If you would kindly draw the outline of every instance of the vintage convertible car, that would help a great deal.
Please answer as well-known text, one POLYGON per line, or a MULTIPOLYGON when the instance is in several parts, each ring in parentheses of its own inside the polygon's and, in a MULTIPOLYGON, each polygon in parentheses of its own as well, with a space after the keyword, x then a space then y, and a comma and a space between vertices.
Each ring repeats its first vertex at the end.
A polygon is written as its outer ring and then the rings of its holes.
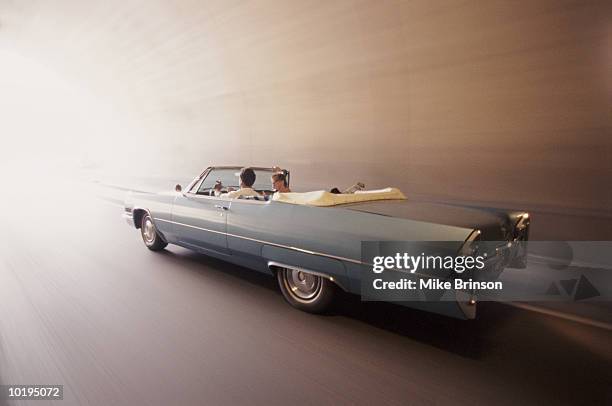
MULTIPOLYGON (((285 299, 293 306, 309 312, 322 312, 329 306, 337 289, 359 294, 361 290, 361 274, 372 270, 361 258, 361 241, 456 241, 458 252, 479 240, 500 241, 504 244, 528 240, 529 216, 525 212, 502 211, 410 201, 399 190, 391 188, 371 192, 337 195, 322 191, 303 193, 277 193, 266 198, 231 199, 214 193, 213 187, 219 180, 226 187, 238 188, 239 166, 208 167, 184 189, 178 184, 175 191, 156 194, 131 191, 126 198, 124 216, 129 224, 140 230, 145 246, 154 251, 165 249, 168 242, 259 271, 275 275, 285 299)), ((414 301, 401 304, 458 318, 475 318, 475 299, 458 294, 456 300, 430 302, 414 301)), ((253 189, 270 194, 272 168, 254 168, 257 177, 253 189)), ((517 248, 504 254, 503 266, 524 268, 526 253, 517 248)))

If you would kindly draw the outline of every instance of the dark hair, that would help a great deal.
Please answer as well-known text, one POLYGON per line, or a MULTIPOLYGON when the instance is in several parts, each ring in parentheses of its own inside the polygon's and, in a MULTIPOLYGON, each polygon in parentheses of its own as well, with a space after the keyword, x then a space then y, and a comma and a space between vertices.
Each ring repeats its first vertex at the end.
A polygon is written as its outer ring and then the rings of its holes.
POLYGON ((243 168, 240 173, 240 179, 243 184, 248 187, 250 187, 255 183, 256 177, 255 173, 253 169, 249 167, 245 168, 243 168))
POLYGON ((272 179, 276 182, 277 181, 282 181, 285 187, 287 187, 287 177, 285 172, 277 172, 272 175, 272 179))

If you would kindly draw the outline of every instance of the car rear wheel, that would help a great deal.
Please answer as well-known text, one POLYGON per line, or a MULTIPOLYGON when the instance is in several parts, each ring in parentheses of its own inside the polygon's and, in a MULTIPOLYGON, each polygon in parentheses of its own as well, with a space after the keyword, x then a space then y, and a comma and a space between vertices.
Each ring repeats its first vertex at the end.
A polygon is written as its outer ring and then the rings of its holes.
POLYGON ((161 237, 159 233, 158 233, 150 215, 147 212, 142 218, 141 226, 140 228, 143 241, 145 243, 146 247, 153 251, 158 251, 163 249, 168 245, 161 237))
POLYGON ((328 309, 332 303, 336 288, 335 284, 326 278, 321 276, 312 274, 304 271, 286 268, 282 268, 277 271, 277 279, 282 293, 286 300, 293 306, 304 311, 314 313, 321 313, 328 309))

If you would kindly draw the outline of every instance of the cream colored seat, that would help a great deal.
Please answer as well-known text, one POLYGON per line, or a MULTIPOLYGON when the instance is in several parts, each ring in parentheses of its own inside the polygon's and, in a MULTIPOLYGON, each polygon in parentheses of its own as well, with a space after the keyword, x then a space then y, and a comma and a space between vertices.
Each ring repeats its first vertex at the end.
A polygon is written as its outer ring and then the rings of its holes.
POLYGON ((382 200, 402 200, 407 198, 399 189, 389 187, 384 189, 364 191, 358 191, 353 194, 334 194, 323 190, 303 193, 275 193, 272 198, 273 201, 302 205, 317 206, 333 206, 342 204, 382 200))

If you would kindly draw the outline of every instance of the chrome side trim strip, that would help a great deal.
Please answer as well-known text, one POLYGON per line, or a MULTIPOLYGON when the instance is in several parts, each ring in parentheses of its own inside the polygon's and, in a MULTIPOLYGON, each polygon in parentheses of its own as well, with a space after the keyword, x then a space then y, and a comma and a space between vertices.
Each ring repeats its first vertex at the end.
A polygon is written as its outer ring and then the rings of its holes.
POLYGON ((312 255, 325 257, 338 260, 345 261, 357 264, 362 264, 361 260, 357 260, 349 258, 308 250, 300 248, 271 242, 224 232, 204 228, 178 222, 157 218, 154 219, 154 220, 183 226, 191 228, 214 233, 219 234, 224 234, 228 236, 247 240, 260 243, 304 253, 312 255))
POLYGON ((227 233, 215 230, 208 229, 190 225, 178 222, 163 219, 159 218, 155 218, 156 221, 162 221, 162 222, 174 224, 184 226, 186 227, 200 230, 218 234, 222 234, 227 235, 227 233))

